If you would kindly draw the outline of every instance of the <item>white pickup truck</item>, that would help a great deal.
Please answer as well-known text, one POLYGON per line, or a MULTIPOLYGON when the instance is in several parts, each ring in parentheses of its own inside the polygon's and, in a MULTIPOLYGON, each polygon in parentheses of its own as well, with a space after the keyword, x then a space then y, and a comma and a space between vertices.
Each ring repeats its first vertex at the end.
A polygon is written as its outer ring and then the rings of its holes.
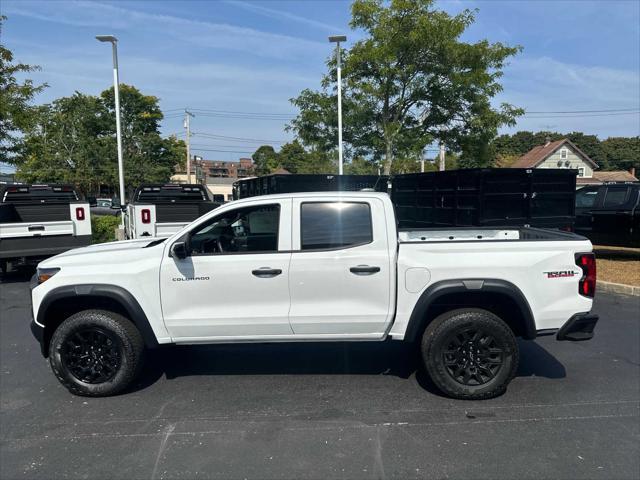
POLYGON ((0 270, 5 273, 8 263, 30 263, 35 264, 41 259, 58 254, 67 250, 91 244, 91 224, 89 203, 80 200, 73 187, 69 185, 42 185, 9 184, 0 186, 0 270))
POLYGON ((275 194, 230 202, 206 214, 167 239, 145 239, 97 245, 70 251, 41 263, 32 283, 33 331, 56 376, 72 393, 90 396, 112 395, 127 387, 139 371, 145 349, 164 344, 401 340, 419 343, 426 371, 445 394, 458 398, 487 398, 503 392, 516 373, 519 359, 517 337, 532 339, 541 334, 556 334, 558 340, 590 340, 598 317, 590 313, 595 289, 595 264, 591 242, 572 233, 531 228, 424 230, 397 231, 392 203, 386 193, 324 193, 275 194))

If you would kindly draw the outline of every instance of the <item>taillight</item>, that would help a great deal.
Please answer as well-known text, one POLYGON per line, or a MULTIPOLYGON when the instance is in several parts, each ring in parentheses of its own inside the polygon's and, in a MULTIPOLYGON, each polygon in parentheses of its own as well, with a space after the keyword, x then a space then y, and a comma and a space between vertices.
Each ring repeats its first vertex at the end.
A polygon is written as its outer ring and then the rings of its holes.
POLYGON ((582 270, 583 274, 579 282, 579 293, 584 296, 592 298, 594 297, 596 285, 596 261, 594 253, 580 253, 576 255, 576 263, 582 270))
POLYGON ((76 219, 79 221, 83 221, 85 218, 85 212, 83 207, 77 207, 76 210, 76 219))
POLYGON ((150 210, 148 209, 142 209, 141 212, 141 219, 143 224, 149 224, 151 221, 151 217, 150 210))

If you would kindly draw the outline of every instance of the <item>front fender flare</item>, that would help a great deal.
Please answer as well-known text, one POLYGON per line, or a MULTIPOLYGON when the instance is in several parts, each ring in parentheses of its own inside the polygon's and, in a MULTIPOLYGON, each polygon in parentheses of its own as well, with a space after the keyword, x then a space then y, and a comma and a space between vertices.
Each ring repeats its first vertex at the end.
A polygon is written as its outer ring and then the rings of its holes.
MULTIPOLYGON (((144 311, 135 298, 130 292, 123 288, 115 285, 105 284, 81 284, 57 287, 46 294, 40 303, 36 320, 38 324, 42 325, 46 328, 45 318, 50 307, 56 302, 62 300, 73 301, 78 298, 88 296, 102 298, 107 298, 116 302, 125 310, 129 319, 133 322, 140 332, 146 347, 151 348, 158 347, 159 344, 147 317, 144 311)), ((48 353, 48 339, 45 334, 41 347, 43 354, 46 357, 48 353)))

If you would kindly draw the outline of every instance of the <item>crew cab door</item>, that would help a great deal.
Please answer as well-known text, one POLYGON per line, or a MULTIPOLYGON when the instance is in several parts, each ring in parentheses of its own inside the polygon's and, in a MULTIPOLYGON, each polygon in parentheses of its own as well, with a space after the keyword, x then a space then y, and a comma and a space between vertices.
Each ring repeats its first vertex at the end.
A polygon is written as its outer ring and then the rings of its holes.
POLYGON ((168 245, 162 262, 160 278, 161 300, 165 324, 175 342, 197 342, 219 338, 278 335, 292 335, 288 317, 290 302, 288 277, 289 273, 291 228, 291 200, 253 200, 250 205, 221 207, 215 214, 192 228, 188 234, 172 242, 185 241, 187 254, 186 258, 171 257, 172 244, 168 245))
POLYGON ((290 269, 291 308, 289 318, 294 334, 301 335, 334 334, 360 336, 383 336, 391 316, 391 304, 395 278, 391 272, 391 263, 383 203, 377 198, 322 197, 322 200, 310 199, 293 199, 293 250, 290 269))

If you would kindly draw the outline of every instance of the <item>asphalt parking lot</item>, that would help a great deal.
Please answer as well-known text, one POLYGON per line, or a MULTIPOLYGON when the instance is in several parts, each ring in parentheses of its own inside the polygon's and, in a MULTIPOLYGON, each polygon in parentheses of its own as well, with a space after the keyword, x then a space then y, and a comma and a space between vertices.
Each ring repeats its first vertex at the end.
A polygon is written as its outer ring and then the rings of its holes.
POLYGON ((439 396, 424 375, 415 372, 414 356, 400 343, 316 344, 181 347, 162 349, 150 355, 141 382, 129 392, 113 398, 89 399, 71 396, 55 379, 30 333, 27 275, 13 274, 0 285, 0 478, 393 478, 592 478, 613 479, 640 478, 640 302, 638 298, 598 294, 594 309, 601 317, 594 341, 580 343, 556 342, 553 336, 522 343, 521 368, 506 394, 483 402, 455 401, 439 396))

